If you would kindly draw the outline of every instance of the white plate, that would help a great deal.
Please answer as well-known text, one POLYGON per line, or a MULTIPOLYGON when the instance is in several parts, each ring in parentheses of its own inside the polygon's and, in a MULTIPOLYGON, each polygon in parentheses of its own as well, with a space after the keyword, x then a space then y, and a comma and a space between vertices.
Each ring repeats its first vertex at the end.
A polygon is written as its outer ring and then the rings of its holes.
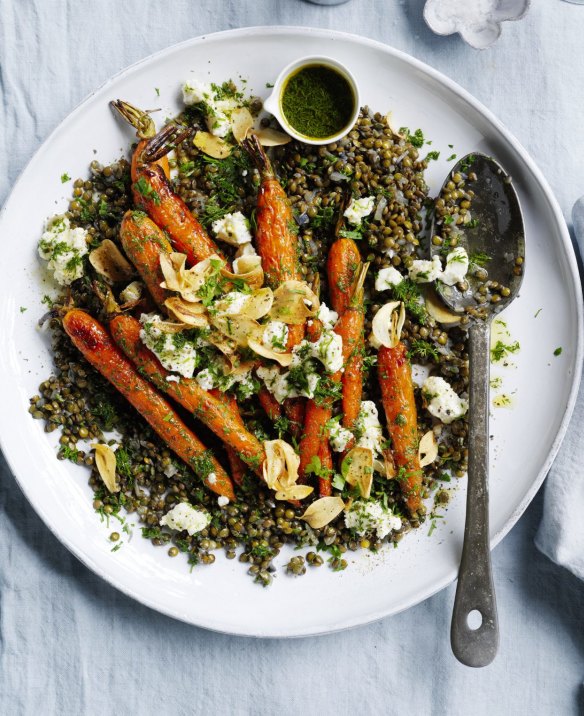
POLYGON ((219 558, 213 567, 197 567, 191 574, 182 557, 172 560, 137 534, 113 554, 106 529, 93 512, 86 470, 56 460, 53 443, 27 412, 28 400, 52 368, 46 338, 35 329, 45 291, 35 250, 46 217, 64 209, 71 185, 61 186, 60 175, 84 176, 92 159, 110 162, 126 149, 133 136, 110 112, 108 101, 119 96, 143 107, 163 106, 161 117, 179 110, 179 85, 192 71, 216 81, 249 77, 249 87, 262 96, 281 68, 297 57, 316 53, 336 57, 350 67, 359 81, 363 100, 378 111, 392 111, 395 126, 422 127, 442 156, 426 173, 435 192, 450 165, 445 160, 452 150, 460 156, 475 149, 495 156, 513 176, 525 214, 527 238, 527 271, 520 298, 503 315, 522 348, 504 379, 507 392, 513 391, 514 408, 492 411, 491 536, 495 545, 515 523, 539 487, 558 448, 574 404, 582 354, 582 304, 574 256, 560 210, 539 170, 518 143, 484 107, 451 81, 416 60, 376 42, 338 32, 297 28, 254 28, 215 34, 174 46, 122 72, 84 102, 50 136, 26 168, 0 216, 0 228, 5 254, 5 278, 1 284, 0 383, 3 399, 0 430, 3 451, 26 496, 47 525, 80 560, 119 589, 162 613, 211 629, 253 636, 294 636, 323 633, 369 622, 414 605, 455 580, 463 535, 464 490, 458 490, 446 515, 429 539, 427 525, 405 538, 398 549, 350 557, 350 568, 338 575, 323 567, 300 578, 288 578, 280 571, 271 589, 261 589, 244 574, 244 565, 219 558), (558 358, 552 354, 559 345, 564 349, 558 358))

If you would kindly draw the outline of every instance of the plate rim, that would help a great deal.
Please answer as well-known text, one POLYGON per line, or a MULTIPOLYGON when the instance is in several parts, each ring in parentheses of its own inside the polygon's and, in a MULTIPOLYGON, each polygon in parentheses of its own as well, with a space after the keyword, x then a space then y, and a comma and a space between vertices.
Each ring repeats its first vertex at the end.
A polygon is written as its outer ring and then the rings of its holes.
MULTIPOLYGON (((575 304, 577 322, 572 381, 563 417, 546 459, 526 494, 505 524, 490 540, 491 551, 515 525, 543 483, 563 441, 575 406, 581 379, 581 366, 584 353, 584 304, 576 257, 566 222, 558 202, 548 182, 534 160, 514 135, 491 111, 463 87, 446 75, 413 56, 386 43, 353 33, 324 28, 316 28, 297 25, 260 25, 217 31, 189 38, 152 53, 121 69, 84 97, 52 130, 25 164, 0 210, 0 227, 15 194, 30 166, 45 147, 83 108, 94 96, 144 64, 150 63, 188 47, 226 36, 235 37, 257 36, 265 32, 277 35, 305 34, 330 39, 340 39, 381 51, 418 70, 452 92, 485 118, 517 153, 544 194, 561 239, 575 304)), ((214 623, 195 621, 188 615, 155 602, 111 576, 78 547, 59 534, 53 527, 43 508, 23 484, 14 468, 11 453, 5 449, 4 437, 0 433, 0 448, 17 484, 31 506, 49 530, 82 564, 119 591, 149 608, 190 625, 229 635, 256 638, 297 638, 329 634, 369 624, 401 612, 424 601, 456 581, 456 573, 449 572, 431 588, 424 591, 416 601, 396 608, 381 609, 362 617, 347 619, 338 624, 318 629, 296 629, 293 634, 285 630, 266 632, 221 627, 214 623)))

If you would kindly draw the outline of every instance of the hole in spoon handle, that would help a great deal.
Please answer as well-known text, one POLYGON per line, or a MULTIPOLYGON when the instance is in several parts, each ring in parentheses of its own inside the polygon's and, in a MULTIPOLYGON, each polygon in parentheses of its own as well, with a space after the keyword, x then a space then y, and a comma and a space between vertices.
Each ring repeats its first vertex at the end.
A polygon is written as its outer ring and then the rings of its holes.
POLYGON ((470 371, 469 394, 469 461, 467 487, 467 500, 464 542, 456 593, 451 628, 451 643, 453 652, 457 659, 468 666, 481 667, 491 663, 497 652, 499 640, 497 613, 490 558, 488 505, 489 441, 488 432, 489 409, 490 325, 487 321, 474 322, 469 331, 469 351, 470 371), (481 625, 474 629, 469 626, 468 615, 475 610, 480 613, 482 620, 481 625))

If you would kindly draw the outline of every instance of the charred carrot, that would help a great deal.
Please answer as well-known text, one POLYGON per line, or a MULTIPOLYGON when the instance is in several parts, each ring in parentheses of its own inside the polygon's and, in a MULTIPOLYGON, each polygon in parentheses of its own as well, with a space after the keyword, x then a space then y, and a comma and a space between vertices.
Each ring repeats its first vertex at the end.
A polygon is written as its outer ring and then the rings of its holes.
MULTIPOLYGON (((143 111, 127 102, 120 100, 114 100, 109 103, 124 119, 136 129, 137 136, 140 140, 135 148, 132 158, 131 173, 132 182, 137 180, 136 171, 136 166, 137 158, 141 156, 147 144, 149 139, 156 135, 156 130, 154 122, 148 113, 143 111)), ((170 179, 170 169, 168 160, 166 153, 155 162, 162 168, 166 177, 170 179)))
POLYGON ((350 302, 352 290, 355 284, 361 264, 361 259, 359 251, 354 241, 348 238, 339 238, 330 246, 327 262, 328 289, 332 308, 340 315, 346 310, 350 302))
POLYGON ((136 367, 139 373, 152 382, 155 387, 169 395, 208 427, 227 445, 233 448, 239 457, 255 471, 259 473, 264 459, 264 453, 261 443, 245 428, 237 410, 233 409, 231 405, 202 389, 196 381, 183 378, 178 382, 166 380, 169 374, 162 366, 156 357, 140 340, 140 323, 129 315, 118 315, 111 321, 110 326, 114 340, 136 367))
POLYGON ((188 129, 175 125, 167 125, 155 136, 138 145, 132 159, 132 191, 137 206, 147 212, 150 217, 168 236, 174 250, 187 256, 187 263, 191 266, 212 255, 223 256, 221 251, 183 201, 173 190, 163 170, 156 162, 173 148, 173 144, 183 139, 188 129))
POLYGON ((172 248, 165 235, 153 221, 143 212, 129 210, 123 217, 120 228, 120 241, 127 256, 138 271, 155 303, 162 308, 168 295, 165 289, 161 288, 161 284, 164 280, 160 265, 160 254, 172 252, 172 248))
POLYGON ((414 515, 421 506, 422 473, 419 461, 418 451, 419 443, 417 425, 417 416, 411 371, 404 344, 400 342, 393 348, 381 347, 378 352, 378 375, 389 434, 391 438, 393 458, 398 471, 397 477, 409 511, 414 515))
POLYGON ((299 269, 297 253, 297 239, 294 219, 290 202, 283 188, 275 175, 272 165, 258 139, 254 134, 241 143, 256 165, 260 173, 261 183, 258 194, 256 212, 256 228, 255 238, 256 248, 262 259, 262 264, 268 286, 275 289, 285 280, 301 280, 302 276, 299 269))
POLYGON ((87 313, 79 309, 72 309, 64 317, 63 326, 73 343, 91 365, 99 371, 132 405, 172 450, 203 479, 205 485, 214 492, 233 500, 235 496, 230 478, 218 461, 197 437, 183 422, 170 405, 150 383, 140 376, 132 364, 114 343, 105 328, 95 319, 87 313))

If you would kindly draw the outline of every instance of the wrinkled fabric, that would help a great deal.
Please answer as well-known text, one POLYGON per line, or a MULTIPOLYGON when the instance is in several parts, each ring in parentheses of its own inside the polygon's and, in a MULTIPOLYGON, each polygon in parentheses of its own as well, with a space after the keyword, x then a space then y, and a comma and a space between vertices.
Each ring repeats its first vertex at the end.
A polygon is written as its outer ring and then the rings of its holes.
MULTIPOLYGON (((0 715, 27 715, 200 714, 241 715, 346 714, 412 714, 446 716, 514 714, 581 714, 584 710, 582 679, 584 663, 584 587, 578 579, 540 554, 532 542, 543 512, 540 494, 507 538, 493 552, 493 562, 501 629, 501 648, 495 663, 481 671, 465 668, 454 659, 448 645, 454 586, 406 612, 365 627, 325 637, 296 640, 254 640, 214 634, 161 616, 118 592, 81 565, 46 528, 22 496, 5 462, 0 460, 0 715)), ((553 0, 534 4, 525 20, 505 25, 500 40, 486 52, 473 51, 456 36, 440 39, 422 24, 423 0, 353 0, 331 8, 296 0, 175 0, 168 2, 101 0, 0 0, 0 204, 21 170, 45 137, 89 92, 125 66, 153 52, 196 35, 237 27, 267 24, 299 24, 347 30, 392 44, 448 74, 493 110, 532 154, 554 189, 566 216, 584 188, 582 120, 584 105, 582 47, 584 8, 553 0)), ((2 247, 7 252, 14 237, 2 236, 2 247)))

